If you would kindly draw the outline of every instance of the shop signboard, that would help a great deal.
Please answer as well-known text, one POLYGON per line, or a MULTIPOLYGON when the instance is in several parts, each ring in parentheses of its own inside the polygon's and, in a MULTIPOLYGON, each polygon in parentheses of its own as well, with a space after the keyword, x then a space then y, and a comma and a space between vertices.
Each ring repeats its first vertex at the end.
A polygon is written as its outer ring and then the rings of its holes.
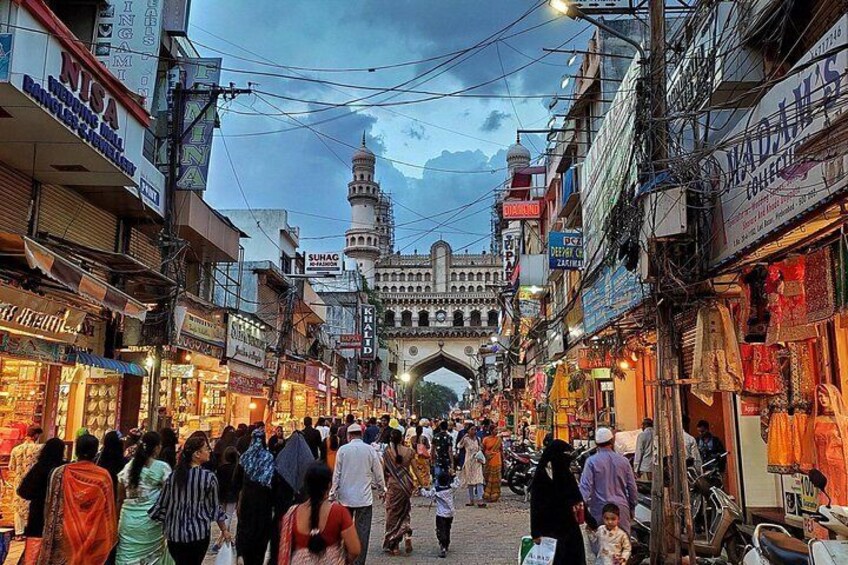
POLYGON ((264 387, 266 380, 266 376, 262 369, 258 369, 250 365, 245 365, 236 361, 231 361, 228 363, 229 371, 228 390, 234 393, 251 396, 264 396, 264 387))
POLYGON ((540 200, 531 200, 527 201, 504 201, 502 214, 504 219, 510 220, 531 219, 537 219, 541 216, 542 208, 540 200))
POLYGON ((366 304, 361 306, 360 331, 361 340, 360 343, 360 358, 364 360, 375 360, 377 351, 377 331, 376 310, 375 306, 366 304))
POLYGON ((611 352, 607 351, 602 351, 589 347, 581 347, 578 351, 578 367, 583 370, 589 370, 601 368, 611 368, 613 363, 611 352))
POLYGON ((175 318, 179 323, 175 326, 179 328, 178 335, 190 337, 199 340, 204 341, 221 348, 225 347, 226 339, 226 330, 223 325, 192 312, 186 306, 177 306, 175 309, 175 318))
POLYGON ((321 382, 320 366, 312 364, 308 364, 305 369, 305 383, 307 386, 317 390, 321 382))
POLYGON ((521 250, 520 239, 521 230, 518 224, 509 227, 504 230, 502 236, 503 280, 507 283, 512 280, 513 273, 516 267, 519 255, 521 250))
POLYGON ((637 145, 635 138, 635 122, 637 98, 634 94, 641 67, 638 62, 633 62, 628 69, 590 150, 585 157, 581 171, 581 201, 583 212, 585 270, 590 272, 600 265, 607 252, 607 236, 605 231, 610 213, 615 205, 623 188, 636 185, 638 177, 637 161, 634 149, 637 145))
POLYGON ((340 252, 307 252, 305 255, 305 262, 304 273, 307 275, 341 275, 343 271, 343 254, 340 252))
POLYGON ((340 349, 359 349, 361 344, 361 336, 358 334, 340 334, 338 340, 338 345, 340 349))
POLYGON ((305 363, 287 360, 280 363, 279 374, 280 380, 288 381, 293 383, 304 384, 306 379, 306 368, 305 363))
POLYGON ((46 339, 68 343, 74 343, 81 332, 86 314, 59 302, 51 300, 30 292, 4 285, 0 285, 0 326, 13 331, 35 335, 46 339))
POLYGON ((839 153, 829 160, 796 154, 796 150, 812 137, 826 132, 828 127, 845 116, 844 97, 848 67, 848 15, 844 15, 794 66, 725 137, 728 142, 715 151, 713 160, 718 168, 711 177, 717 180, 714 190, 722 198, 713 222, 714 237, 710 260, 711 266, 718 266, 756 246, 774 234, 786 228, 845 189, 848 178, 844 173, 844 156, 839 153))
POLYGON ((580 270, 583 266, 583 239, 582 230, 569 230, 561 232, 550 232, 548 237, 549 263, 549 268, 553 270, 580 270))
POLYGON ((163 10, 163 30, 171 35, 178 36, 185 36, 187 32, 190 8, 191 0, 165 0, 163 10))
POLYGON ((182 145, 177 182, 177 188, 183 190, 204 191, 206 187, 212 146, 212 139, 217 117, 216 97, 213 93, 213 87, 217 87, 220 77, 222 60, 218 58, 195 58, 186 60, 183 64, 184 72, 184 122, 186 127, 193 124, 191 131, 186 134, 182 145))
POLYGON ((265 361, 265 368, 266 372, 270 374, 275 376, 278 374, 279 366, 279 359, 278 355, 274 352, 266 352, 265 361))
POLYGON ((160 47, 163 0, 147 0, 143 2, 126 2, 122 0, 106 0, 99 11, 96 29, 95 55, 112 73, 132 91, 142 97, 144 106, 147 111, 151 110, 159 60, 158 56, 160 47))
POLYGON ((620 316, 628 312, 641 303, 645 296, 642 283, 638 275, 627 270, 624 265, 620 264, 614 267, 603 265, 600 269, 596 278, 582 293, 582 300, 584 316, 584 332, 590 335, 601 329, 620 316))
POLYGON ((226 357, 258 368, 264 368, 265 362, 267 345, 265 332, 260 324, 241 316, 230 313, 228 317, 228 322, 226 346, 226 357))
POLYGON ((27 336, 17 335, 13 335, 6 332, 0 332, 0 352, 11 356, 46 362, 57 363, 61 363, 64 359, 64 348, 61 344, 50 342, 27 336))

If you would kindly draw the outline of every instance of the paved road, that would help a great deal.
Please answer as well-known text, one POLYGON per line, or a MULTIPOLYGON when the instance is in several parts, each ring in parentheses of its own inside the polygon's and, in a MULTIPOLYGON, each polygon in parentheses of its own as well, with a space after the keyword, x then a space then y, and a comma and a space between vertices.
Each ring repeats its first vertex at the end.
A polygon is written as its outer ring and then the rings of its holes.
POLYGON ((457 494, 457 514, 454 520, 451 547, 447 559, 439 559, 438 554, 439 549, 435 534, 435 508, 430 507, 429 499, 413 498, 412 525, 414 529, 414 550, 413 554, 394 557, 382 553, 381 548, 386 513, 381 509, 376 512, 369 551, 368 565, 414 565, 454 563, 464 565, 514 565, 517 561, 519 539, 529 533, 529 506, 510 492, 505 492, 501 500, 485 509, 464 507, 468 497, 461 489, 457 494))
MULTIPOLYGON (((381 549, 382 540, 385 529, 385 510, 376 505, 367 565, 418 565, 454 563, 464 565, 512 565, 516 563, 519 539, 529 531, 529 506, 506 489, 501 500, 485 509, 464 507, 468 496, 461 489, 457 493, 457 515, 454 520, 451 549, 446 559, 439 559, 438 554, 439 547, 435 537, 435 508, 430 506, 429 500, 422 498, 413 499, 412 523, 414 530, 414 552, 409 555, 404 554, 394 557, 384 554, 381 549)), ((16 542, 6 563, 16 563, 23 544, 16 542)), ((214 565, 214 557, 210 555, 204 564, 214 565)))

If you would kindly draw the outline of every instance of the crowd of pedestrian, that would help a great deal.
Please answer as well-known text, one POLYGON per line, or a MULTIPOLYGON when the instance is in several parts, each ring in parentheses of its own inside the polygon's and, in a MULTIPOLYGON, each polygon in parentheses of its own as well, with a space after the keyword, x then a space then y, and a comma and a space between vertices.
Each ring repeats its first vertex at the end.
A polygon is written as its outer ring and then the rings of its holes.
POLYGON ((366 563, 375 499, 385 502, 386 526, 382 547, 390 555, 413 552, 411 513, 413 496, 432 497, 436 506, 436 534, 443 558, 448 553, 457 488, 468 487, 468 505, 483 508, 499 499, 503 444, 497 426, 489 422, 420 419, 412 422, 387 416, 362 421, 349 414, 344 420, 304 417, 301 428, 287 436, 281 426, 269 433, 264 423, 226 427, 214 442, 203 431, 195 431, 182 442, 167 424, 158 431, 107 432, 101 440, 81 428, 71 449, 56 437, 40 445, 41 428, 28 429, 27 441, 13 451, 11 464, 16 476, 16 534, 26 541, 21 563, 47 565, 78 563, 136 565, 201 564, 208 554, 231 549, 245 565, 324 563, 366 563), (212 541, 212 523, 217 523, 219 538, 212 541))

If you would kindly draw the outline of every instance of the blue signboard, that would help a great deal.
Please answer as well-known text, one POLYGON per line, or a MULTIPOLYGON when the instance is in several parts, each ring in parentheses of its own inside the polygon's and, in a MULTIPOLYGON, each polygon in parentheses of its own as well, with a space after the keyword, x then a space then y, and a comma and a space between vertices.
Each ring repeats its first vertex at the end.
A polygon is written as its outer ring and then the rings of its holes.
POLYGON ((570 230, 561 232, 550 232, 548 241, 549 255, 549 269, 580 270, 583 266, 583 236, 581 230, 570 230))
POLYGON ((587 335, 591 335, 606 326, 617 318, 633 309, 641 303, 647 295, 646 288, 644 288, 638 275, 627 270, 622 263, 616 266, 603 265, 598 276, 583 292, 582 297, 584 320, 584 330, 587 335))

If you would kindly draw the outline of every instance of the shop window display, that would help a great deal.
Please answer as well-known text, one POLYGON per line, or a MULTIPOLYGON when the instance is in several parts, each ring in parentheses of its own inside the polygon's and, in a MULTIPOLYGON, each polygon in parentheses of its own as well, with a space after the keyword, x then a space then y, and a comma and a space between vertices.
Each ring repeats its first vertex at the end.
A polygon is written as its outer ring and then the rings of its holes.
POLYGON ((95 368, 78 365, 71 367, 63 367, 59 388, 57 407, 57 436, 66 441, 72 441, 77 430, 83 427, 101 440, 106 431, 117 429, 117 419, 120 412, 119 406, 121 375, 95 368))

